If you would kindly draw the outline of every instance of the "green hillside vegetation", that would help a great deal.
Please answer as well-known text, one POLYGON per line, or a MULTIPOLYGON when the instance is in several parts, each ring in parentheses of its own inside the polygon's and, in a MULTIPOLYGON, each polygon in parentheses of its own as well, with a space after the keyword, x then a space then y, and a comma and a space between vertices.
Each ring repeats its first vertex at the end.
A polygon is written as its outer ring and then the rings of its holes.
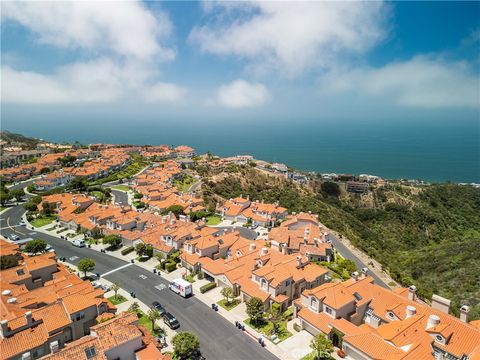
POLYGON ((35 148, 40 141, 39 139, 28 137, 25 136, 20 134, 14 133, 4 130, 0 132, 0 139, 1 139, 8 142, 9 144, 16 143, 22 144, 23 149, 35 149, 35 148))
POLYGON ((287 207, 291 211, 311 211, 318 214, 321 222, 350 239, 353 244, 379 261, 392 277, 405 286, 415 284, 421 297, 428 301, 434 293, 452 299, 452 313, 458 315, 459 306, 466 304, 471 307, 470 319, 480 319, 480 189, 452 184, 434 185, 421 188, 388 185, 374 189, 365 196, 343 194, 338 197, 325 194, 321 189, 313 190, 302 188, 281 178, 266 175, 249 167, 239 167, 225 177, 216 181, 205 179, 204 197, 210 207, 220 200, 248 194, 251 199, 272 202, 279 200, 281 206, 287 207))

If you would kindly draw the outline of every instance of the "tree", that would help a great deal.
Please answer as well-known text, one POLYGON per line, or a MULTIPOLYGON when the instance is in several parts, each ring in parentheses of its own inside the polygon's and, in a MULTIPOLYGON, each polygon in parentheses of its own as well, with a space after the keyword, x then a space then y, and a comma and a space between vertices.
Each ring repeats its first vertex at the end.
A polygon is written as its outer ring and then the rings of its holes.
POLYGON ((135 192, 134 194, 134 198, 137 199, 141 199, 143 196, 143 194, 139 192, 135 192))
POLYGON ((140 307, 139 306, 138 302, 133 302, 128 309, 129 312, 133 313, 137 313, 140 307))
POLYGON ((171 212, 172 213, 176 216, 183 215, 183 212, 184 208, 180 205, 173 205, 169 207, 163 212, 167 214, 171 212))
POLYGON ((273 327, 273 334, 278 334, 280 329, 280 324, 282 320, 282 314, 281 309, 279 304, 275 303, 273 303, 268 313, 268 318, 271 323, 272 323, 273 327))
POLYGON ((94 239, 98 239, 101 238, 102 234, 102 230, 99 227, 95 226, 91 231, 91 235, 94 239))
POLYGON ((54 213, 55 205, 47 202, 43 202, 42 205, 42 211, 41 211, 43 215, 48 216, 54 213))
POLYGON ((86 277, 86 273, 89 272, 93 271, 95 267, 95 263, 92 259, 88 258, 84 258, 78 262, 77 266, 80 271, 84 272, 84 277, 86 277))
POLYGON ((37 204, 36 204, 31 201, 28 202, 24 204, 23 205, 24 208, 28 211, 33 212, 38 210, 37 204))
POLYGON ((221 295, 224 296, 226 304, 229 304, 230 302, 229 300, 231 297, 233 301, 233 291, 231 287, 224 287, 221 291, 221 295))
POLYGON ((192 359, 199 349, 200 345, 199 340, 197 336, 189 332, 180 332, 172 338, 172 342, 174 350, 174 356, 178 359, 192 359))
POLYGON ((146 245, 143 243, 139 243, 135 245, 135 252, 136 252, 138 256, 144 256, 144 255, 146 252, 146 245))
POLYGON ((1 256, 0 257, 0 270, 2 270, 10 268, 18 265, 18 260, 16 256, 14 255, 3 255, 1 256))
POLYGON ((247 301, 246 306, 246 310, 247 314, 252 322, 257 325, 262 319, 263 321, 264 311, 264 305, 260 298, 254 297, 251 298, 251 299, 247 301))
POLYGON ((45 252, 47 245, 46 241, 45 241, 41 239, 34 239, 26 244, 25 248, 25 252, 33 254, 41 253, 45 252))
POLYGON ((315 359, 320 360, 329 359, 331 358, 330 354, 331 354, 333 350, 333 346, 330 340, 327 338, 322 334, 318 334, 318 335, 314 337, 311 341, 310 347, 311 347, 314 352, 315 359))
POLYGON ((150 321, 151 321, 152 325, 152 332, 156 331, 155 330, 155 321, 160 319, 161 317, 160 312, 157 310, 153 308, 151 308, 148 313, 147 316, 150 321))
POLYGON ((0 191, 0 203, 3 207, 12 197, 13 196, 9 193, 5 191, 0 191))
POLYGON ((46 167, 44 167, 40 170, 40 174, 46 174, 50 172, 50 168, 46 167))
POLYGON ((14 189, 9 192, 12 197, 14 197, 17 202, 21 201, 22 199, 25 195, 25 193, 23 189, 14 189))
POLYGON ((321 189, 325 194, 337 197, 340 195, 340 189, 338 184, 334 182, 326 181, 321 184, 321 189))
POLYGON ((29 201, 30 202, 31 202, 37 205, 41 203, 42 201, 42 197, 38 195, 31 197, 29 201))
POLYGON ((112 290, 113 290, 115 294, 115 298, 117 298, 117 293, 120 288, 121 288, 119 283, 117 282, 116 282, 112 284, 111 289, 112 290))
POLYGON ((105 244, 107 244, 113 247, 118 247, 122 242, 120 235, 112 234, 104 237, 103 242, 105 244))
POLYGON ((68 186, 69 189, 71 189, 79 191, 83 191, 87 190, 88 184, 87 180, 84 179, 80 177, 75 177, 75 178, 71 180, 68 186))

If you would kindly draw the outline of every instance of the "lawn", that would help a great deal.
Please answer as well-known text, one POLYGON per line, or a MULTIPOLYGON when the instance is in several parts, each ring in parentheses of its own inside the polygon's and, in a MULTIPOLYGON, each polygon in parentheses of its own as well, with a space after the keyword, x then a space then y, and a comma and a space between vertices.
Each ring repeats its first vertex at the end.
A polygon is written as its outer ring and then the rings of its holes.
POLYGON ((182 192, 186 192, 190 187, 190 186, 194 184, 197 180, 192 177, 188 175, 186 175, 181 181, 179 180, 175 181, 174 184, 174 185, 178 190, 182 192))
POLYGON ((108 299, 113 305, 117 305, 122 303, 126 301, 127 301, 127 299, 121 295, 119 294, 115 295, 108 298, 108 299))
MULTIPOLYGON (((265 320, 261 322, 257 325, 252 324, 250 320, 251 319, 247 319, 244 323, 265 335, 269 340, 272 334, 273 328, 273 324, 269 321, 265 320)), ((283 341, 293 335, 287 329, 287 322, 285 321, 281 321, 279 330, 277 336, 280 340, 281 341, 283 341)))
POLYGON ((152 331, 152 323, 148 318, 148 317, 143 311, 139 310, 137 313, 137 314, 139 317, 138 323, 143 326, 147 328, 152 334, 157 335, 159 335, 164 331, 157 325, 156 324, 155 331, 152 331))
POLYGON ((216 303, 226 310, 229 311, 235 307, 240 303, 240 300, 238 299, 233 299, 235 300, 228 302, 230 303, 226 303, 225 299, 223 299, 219 301, 216 303))
POLYGON ((124 191, 129 191, 129 187, 125 185, 116 185, 111 188, 114 189, 124 191))
POLYGON ((98 180, 90 184, 91 186, 96 185, 103 184, 108 182, 127 178, 133 176, 148 165, 149 165, 149 162, 138 155, 131 155, 133 161, 125 168, 117 172, 113 173, 106 177, 98 180))
POLYGON ((219 216, 215 215, 211 215, 206 218, 207 224, 208 225, 212 226, 217 225, 221 222, 221 218, 219 216))
POLYGON ((54 216, 40 216, 30 222, 34 227, 40 227, 51 224, 57 218, 54 216))

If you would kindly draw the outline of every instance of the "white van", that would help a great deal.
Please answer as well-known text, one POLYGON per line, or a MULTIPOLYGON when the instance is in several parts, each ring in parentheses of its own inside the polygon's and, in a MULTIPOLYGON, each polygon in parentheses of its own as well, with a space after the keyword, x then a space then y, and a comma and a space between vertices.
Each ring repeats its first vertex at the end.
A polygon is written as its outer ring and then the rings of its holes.
POLYGON ((192 293, 192 284, 187 281, 180 278, 173 280, 169 285, 169 289, 185 298, 191 295, 192 293))
POLYGON ((83 240, 73 240, 72 243, 73 246, 79 247, 81 248, 86 246, 85 241, 83 240))

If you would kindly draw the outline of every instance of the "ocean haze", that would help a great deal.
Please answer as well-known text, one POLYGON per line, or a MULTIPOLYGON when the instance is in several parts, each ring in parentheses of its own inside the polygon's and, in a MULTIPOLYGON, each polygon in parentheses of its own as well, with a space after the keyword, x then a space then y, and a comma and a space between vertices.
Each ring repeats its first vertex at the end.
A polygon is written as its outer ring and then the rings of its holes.
MULTIPOLYGON (((128 113, 118 114, 118 117, 97 112, 95 117, 78 119, 43 117, 41 121, 12 119, 3 116, 2 129, 59 142, 66 141, 72 142, 77 140, 84 143, 170 144, 185 144, 195 147, 199 153, 210 152, 222 156, 250 154, 259 159, 280 162, 304 171, 375 174, 387 178, 399 178, 422 179, 434 182, 480 182, 480 137, 479 122, 475 120, 454 121, 449 120, 395 121, 363 121, 299 119, 294 121, 285 119, 276 121, 257 119, 252 115, 246 118, 197 120, 192 117, 172 120, 164 114, 159 118, 140 118, 128 113)), ((35 114, 28 114, 26 118, 33 119, 35 114)))

